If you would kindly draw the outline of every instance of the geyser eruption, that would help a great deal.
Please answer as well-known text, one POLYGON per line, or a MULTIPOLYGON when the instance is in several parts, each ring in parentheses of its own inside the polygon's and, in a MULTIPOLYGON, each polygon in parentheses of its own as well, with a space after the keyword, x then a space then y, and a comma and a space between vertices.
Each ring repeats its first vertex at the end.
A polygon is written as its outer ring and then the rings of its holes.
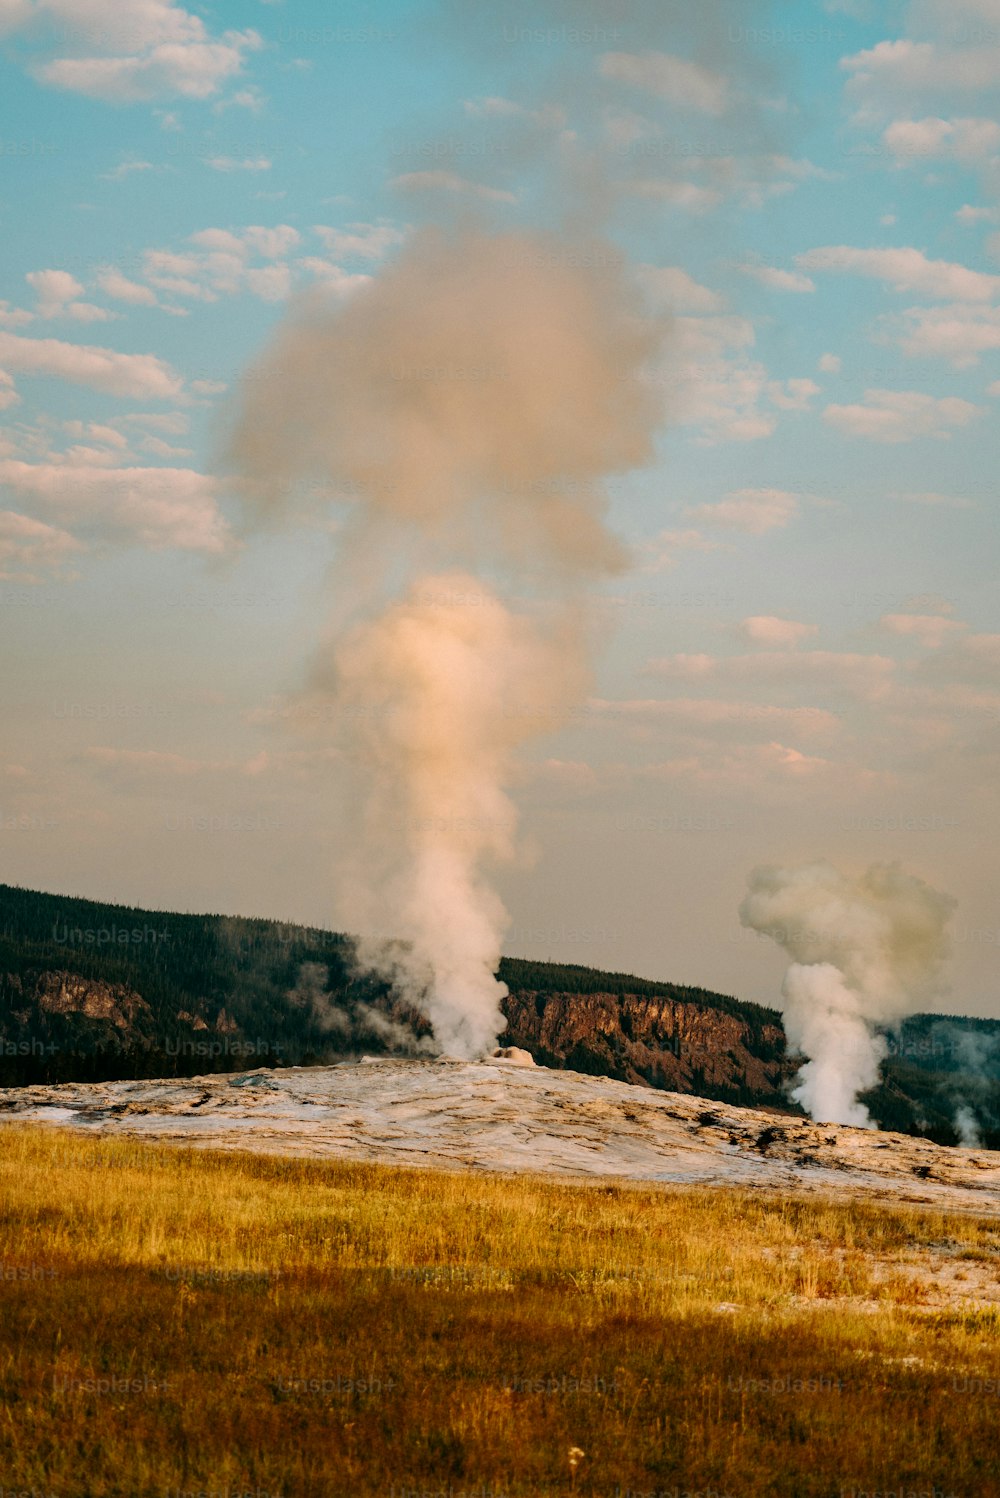
POLYGON ((516 810, 505 790, 515 749, 534 734, 558 726, 586 686, 582 643, 565 624, 557 635, 544 635, 528 620, 514 614, 472 577, 451 574, 424 579, 375 621, 360 625, 335 648, 337 704, 357 726, 354 737, 355 771, 368 778, 352 869, 346 870, 340 907, 354 930, 392 932, 398 942, 363 936, 357 947, 361 964, 389 974, 404 997, 424 1010, 444 1051, 461 1057, 478 1056, 493 1047, 505 1022, 498 1006, 505 989, 495 979, 506 916, 499 898, 484 876, 484 865, 513 858, 516 810))
POLYGON ((665 326, 642 306, 619 253, 603 242, 570 243, 552 235, 422 232, 379 277, 340 305, 309 304, 288 322, 247 382, 232 451, 257 520, 277 520, 316 493, 349 504, 333 583, 337 606, 328 644, 313 669, 312 688, 334 704, 347 783, 337 883, 338 919, 357 933, 360 964, 385 975, 429 1018, 442 1049, 470 1059, 492 1050, 503 1027, 503 986, 494 978, 507 916, 488 873, 516 855, 516 811, 508 793, 516 752, 529 738, 558 729, 589 687, 586 588, 624 563, 624 550, 604 524, 604 479, 650 460, 660 403, 644 372, 660 350, 665 326), (515 611, 503 594, 529 598, 515 611))
POLYGON ((806 1058, 791 1096, 818 1121, 873 1127, 870 1114, 857 1097, 878 1081, 880 1063, 886 1050, 879 1028, 892 1026, 940 991, 940 969, 948 950, 946 926, 956 902, 895 865, 875 864, 856 879, 846 876, 824 861, 790 868, 768 866, 754 870, 739 914, 743 925, 773 938, 793 959, 782 986, 784 1024, 790 1048, 806 1058))

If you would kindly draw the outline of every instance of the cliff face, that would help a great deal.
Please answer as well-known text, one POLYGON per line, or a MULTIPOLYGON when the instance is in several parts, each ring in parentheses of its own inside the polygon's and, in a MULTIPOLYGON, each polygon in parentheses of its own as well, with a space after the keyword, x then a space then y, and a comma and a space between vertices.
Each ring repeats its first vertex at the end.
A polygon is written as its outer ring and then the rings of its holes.
POLYGON ((37 975, 32 991, 24 994, 26 1001, 37 1003, 40 1010, 47 1014, 78 1015, 90 1020, 106 1022, 122 1032, 136 1029, 144 1019, 151 1018, 151 1008, 140 995, 126 985, 109 983, 84 977, 71 972, 43 971, 37 975))
POLYGON ((790 1069, 784 1057, 784 1036, 779 1026, 765 1024, 757 1034, 737 1015, 659 996, 601 993, 542 993, 516 990, 503 1002, 509 1025, 502 1041, 529 1049, 540 1063, 680 1092, 706 1092, 735 1101, 744 1096, 788 1106, 781 1086, 790 1069))

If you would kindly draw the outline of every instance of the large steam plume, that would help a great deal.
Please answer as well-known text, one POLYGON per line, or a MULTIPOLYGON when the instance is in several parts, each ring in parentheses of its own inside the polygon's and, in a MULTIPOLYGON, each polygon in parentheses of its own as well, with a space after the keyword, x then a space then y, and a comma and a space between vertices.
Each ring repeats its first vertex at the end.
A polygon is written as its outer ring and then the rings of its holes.
POLYGON ((791 868, 764 867, 754 870, 739 914, 743 925, 771 937, 793 958, 782 987, 784 1025, 791 1050, 806 1057, 792 1095, 818 1121, 872 1127, 871 1117, 858 1095, 878 1082, 880 1062, 887 1051, 880 1030, 894 1025, 940 990, 940 970, 948 949, 946 925, 956 902, 895 865, 875 864, 859 877, 847 877, 824 861, 791 868))
POLYGON ((515 857, 516 810, 507 793, 515 752, 533 735, 558 729, 589 685, 585 591, 590 581, 622 565, 625 552, 604 524, 604 479, 650 459, 659 406, 644 375, 665 331, 638 302, 620 255, 605 243, 570 244, 552 235, 422 232, 384 273, 339 307, 310 304, 288 322, 247 382, 233 451, 257 517, 274 521, 317 494, 347 503, 329 644, 313 669, 313 690, 328 694, 341 726, 347 814, 339 830, 338 917, 359 935, 360 962, 386 976, 430 1018, 439 1044, 454 1055, 478 1057, 494 1046, 504 1023, 499 1006, 506 989, 494 978, 507 916, 489 878, 491 867, 515 857), (535 593, 535 604, 516 613, 501 592, 535 593))

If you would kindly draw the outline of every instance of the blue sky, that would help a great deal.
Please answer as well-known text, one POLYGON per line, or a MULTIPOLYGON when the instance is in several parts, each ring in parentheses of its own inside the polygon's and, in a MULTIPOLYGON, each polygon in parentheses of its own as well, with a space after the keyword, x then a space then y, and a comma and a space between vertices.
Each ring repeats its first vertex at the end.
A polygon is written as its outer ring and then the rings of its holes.
POLYGON ((951 1008, 995 1014, 997 769, 1000 765, 1000 626, 996 618, 996 417, 1000 392, 1000 2, 992 0, 683 6, 473 6, 253 3, 187 9, 168 0, 0 0, 0 582, 5 710, 0 748, 0 857, 6 879, 151 904, 335 921, 324 873, 336 849, 335 774, 294 735, 287 709, 323 627, 337 531, 321 521, 245 541, 222 456, 241 377, 301 294, 348 300, 424 225, 471 213, 497 227, 554 227, 583 213, 625 252, 652 310, 672 314, 658 463, 612 483, 612 523, 633 549, 634 569, 605 590, 596 693, 571 728, 533 751, 520 794, 526 838, 537 854, 500 878, 513 925, 508 950, 641 971, 769 999, 782 961, 738 929, 735 912, 749 867, 821 855, 847 866, 893 857, 960 898, 951 1008))

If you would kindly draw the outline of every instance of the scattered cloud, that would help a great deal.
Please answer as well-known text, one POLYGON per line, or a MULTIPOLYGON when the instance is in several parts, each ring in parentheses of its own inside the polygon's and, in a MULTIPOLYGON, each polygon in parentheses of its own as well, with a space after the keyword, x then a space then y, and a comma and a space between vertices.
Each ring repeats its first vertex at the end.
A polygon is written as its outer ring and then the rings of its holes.
POLYGON ((46 524, 31 517, 9 510, 0 510, 0 582, 38 583, 46 575, 62 575, 66 567, 85 547, 66 531, 46 524))
POLYGON ((116 104, 140 102, 173 95, 193 99, 206 99, 242 70, 246 54, 264 45, 257 31, 228 31, 213 37, 200 18, 169 0, 20 0, 6 0, 0 13, 0 32, 15 37, 25 32, 34 46, 23 57, 34 78, 53 87, 116 104))
POLYGON ((156 467, 114 468, 90 461, 34 463, 0 458, 0 482, 65 525, 101 541, 143 545, 151 549, 174 548, 217 555, 229 550, 229 531, 216 503, 214 480, 191 469, 156 467))
POLYGON ((13 379, 7 371, 0 369, 0 410, 6 409, 18 403, 20 399, 13 379))
POLYGON ((609 52, 600 57, 599 70, 604 78, 615 80, 677 106, 713 116, 720 116, 729 104, 729 87, 725 77, 694 62, 663 52, 649 51, 644 53, 609 52))
MULTIPOLYGON (((868 108, 886 108, 894 101, 954 93, 976 94, 1000 85, 1000 48, 994 32, 992 41, 966 46, 906 38, 881 41, 873 47, 843 58, 840 65, 850 76, 848 86, 853 97, 868 108)), ((996 19, 994 9, 989 16, 996 19)))
POLYGON ((882 616, 879 622, 882 629, 891 634, 916 640, 921 646, 930 649, 940 649, 946 642, 967 629, 965 623, 935 614, 916 614, 890 613, 882 616))
POLYGON ((654 305, 676 311, 706 313, 721 311, 725 300, 720 294, 701 284, 679 266, 656 266, 645 264, 636 267, 636 276, 648 296, 654 305))
POLYGON ((937 398, 921 392, 866 389, 864 403, 827 406, 823 414, 829 424, 845 434, 893 444, 902 443, 926 436, 942 439, 950 437, 954 429, 968 426, 983 409, 958 397, 937 398))
POLYGON ((770 648, 793 648, 810 636, 818 633, 818 626, 771 615, 750 616, 742 620, 738 628, 743 637, 756 645, 761 645, 770 648))
POLYGON ((137 306, 159 306, 158 299, 153 289, 129 279, 113 266, 105 266, 98 271, 97 278, 98 284, 105 295, 114 300, 137 306))
POLYGON ((922 251, 911 247, 865 249, 842 245, 817 248, 796 256, 796 263, 804 269, 852 273, 876 279, 900 292, 913 292, 944 300, 987 302, 1000 293, 1000 276, 973 270, 954 262, 930 260, 922 251))
POLYGON ((34 316, 41 320, 66 319, 83 322, 104 321, 113 318, 115 314, 105 309, 89 303, 77 300, 84 292, 84 286, 70 274, 61 270, 50 269, 27 273, 25 278, 35 293, 37 301, 34 316))
POLYGON ((769 488, 750 488, 730 492, 723 501, 691 507, 685 513, 691 518, 706 524, 756 535, 787 526, 799 514, 800 496, 791 492, 769 488))
POLYGON ((0 332, 0 368, 29 375, 47 375, 116 395, 137 399, 176 399, 182 392, 182 379, 166 362, 154 355, 124 354, 104 347, 75 344, 54 339, 35 339, 8 332, 0 332))
POLYGON ((203 158, 204 164, 216 171, 225 173, 242 172, 261 172, 270 170, 273 164, 272 160, 265 156, 238 158, 226 155, 221 155, 203 158))
POLYGON ((367 274, 347 272, 340 266, 322 257, 304 257, 296 263, 315 278, 322 292, 340 298, 349 296, 371 281, 371 276, 367 274))
POLYGON ((314 232, 321 240, 327 252, 340 259, 380 260, 392 249, 401 244, 405 237, 404 231, 386 222, 373 223, 355 222, 340 228, 318 225, 314 226, 314 232))
POLYGON ((784 381, 768 381, 767 392, 773 404, 779 409, 786 411, 802 411, 810 409, 811 400, 820 393, 820 387, 810 378, 795 378, 784 381))
POLYGON ((1000 149, 1000 122, 987 118, 963 118, 947 119, 931 116, 916 120, 895 120, 884 130, 882 139, 887 149, 899 165, 910 165, 934 159, 951 160, 965 164, 988 162, 1000 149))
POLYGON ((112 166, 111 171, 100 174, 100 178, 107 183, 119 183, 127 177, 132 177, 133 172, 163 172, 162 166, 154 166, 152 162, 134 162, 130 159, 129 162, 118 162, 118 166, 112 166))
POLYGON ((679 552, 693 550, 704 552, 717 549, 717 543, 709 540, 694 528, 682 530, 664 530, 641 547, 645 559, 643 571, 655 573, 670 570, 677 565, 679 552))
POLYGON ((0 328, 22 326, 34 321, 34 314, 26 309, 12 308, 8 301, 0 301, 0 328))
POLYGON ((631 180, 625 184, 625 189, 630 195, 662 202, 699 214, 707 212, 716 207, 724 200, 720 191, 688 181, 669 179, 656 179, 642 178, 631 180))
POLYGON ((566 125, 566 112, 557 105, 545 105, 537 109, 528 108, 504 97, 494 96, 471 100, 465 100, 463 105, 466 115, 472 118, 514 119, 524 121, 544 128, 561 129, 566 125))
POLYGON ((464 177, 457 173, 443 169, 433 169, 402 174, 391 179, 389 185, 397 190, 405 192, 442 192, 497 202, 516 203, 518 197, 512 192, 496 188, 464 177))
POLYGON ((697 442, 707 445, 730 441, 747 442, 769 437, 776 428, 774 413, 762 411, 760 403, 767 396, 767 371, 749 355, 755 340, 753 324, 747 319, 729 315, 702 317, 678 315, 673 322, 673 334, 663 367, 655 375, 667 390, 667 408, 674 425, 698 428, 697 442))
POLYGON ((909 308, 897 319, 885 319, 885 328, 896 336, 904 353, 913 357, 943 358, 957 368, 966 368, 976 365, 983 354, 1000 348, 1000 308, 958 303, 934 308, 909 308))
POLYGON ((815 291, 815 283, 811 278, 801 273, 773 266, 748 262, 740 262, 738 268, 746 275, 756 280, 761 284, 770 288, 795 293, 810 293, 815 291))

